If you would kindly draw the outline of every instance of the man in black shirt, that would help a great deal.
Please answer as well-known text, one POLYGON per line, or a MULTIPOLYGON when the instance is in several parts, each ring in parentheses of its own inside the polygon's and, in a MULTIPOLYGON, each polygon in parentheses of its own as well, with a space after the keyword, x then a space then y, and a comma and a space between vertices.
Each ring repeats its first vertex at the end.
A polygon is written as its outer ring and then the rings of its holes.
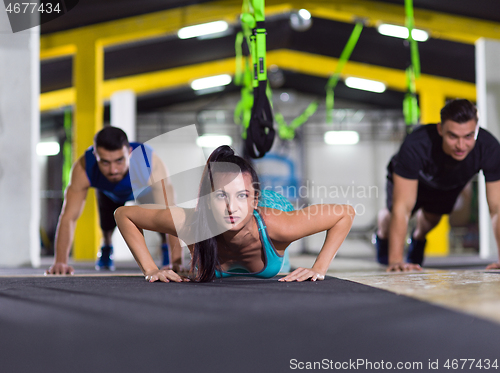
MULTIPOLYGON (((420 270, 424 257, 425 237, 439 222, 442 215, 450 213, 460 193, 469 181, 482 169, 485 176, 487 198, 497 244, 500 248, 500 144, 488 131, 479 128, 476 107, 468 101, 462 99, 448 102, 441 111, 441 122, 418 127, 406 138, 397 154, 393 156, 387 168, 387 208, 379 212, 376 240, 377 258, 380 263, 388 265, 388 271, 397 271, 420 270), (409 218, 416 213, 416 227, 412 234, 406 262, 402 259, 409 218)), ((500 262, 488 265, 487 269, 500 269, 500 262)))

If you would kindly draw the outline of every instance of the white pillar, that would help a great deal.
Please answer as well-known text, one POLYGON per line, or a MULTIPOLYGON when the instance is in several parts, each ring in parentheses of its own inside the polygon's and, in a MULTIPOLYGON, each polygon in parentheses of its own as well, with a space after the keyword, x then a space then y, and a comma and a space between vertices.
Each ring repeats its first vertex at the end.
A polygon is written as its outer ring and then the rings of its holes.
POLYGON ((40 266, 40 201, 38 160, 36 153, 36 146, 40 138, 39 85, 39 26, 16 33, 12 33, 4 5, 0 5, 0 175, 0 266, 20 266, 25 265, 40 266))
MULTIPOLYGON (((493 40, 481 38, 476 43, 476 81, 478 114, 480 126, 489 130, 497 139, 500 139, 500 71, 497 66, 500 66, 500 42, 493 40)), ((480 256, 483 258, 496 258, 498 253, 490 219, 486 198, 484 177, 480 174, 479 181, 479 220, 480 242, 480 256)))
MULTIPOLYGON (((131 90, 124 90, 113 93, 110 99, 110 113, 111 125, 122 129, 127 135, 130 142, 136 141, 136 99, 135 92, 131 90)), ((115 229, 112 236, 114 256, 115 260, 133 260, 133 257, 118 229, 115 229)))
POLYGON ((124 90, 113 93, 110 99, 110 108, 111 126, 118 127, 125 131, 130 142, 136 141, 136 99, 135 92, 131 90, 124 90))

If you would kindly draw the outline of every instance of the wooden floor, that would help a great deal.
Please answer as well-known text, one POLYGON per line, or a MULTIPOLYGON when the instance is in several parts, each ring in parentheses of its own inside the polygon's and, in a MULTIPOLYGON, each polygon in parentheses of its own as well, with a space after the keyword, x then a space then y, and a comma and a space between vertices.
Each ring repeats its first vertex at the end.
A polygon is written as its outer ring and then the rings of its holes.
MULTIPOLYGON (((373 248, 351 246, 355 252, 351 257, 342 253, 334 259, 328 272, 329 275, 412 297, 424 301, 478 316, 494 322, 500 323, 500 270, 485 270, 485 261, 473 256, 457 260, 453 258, 429 258, 427 262, 433 262, 433 267, 444 268, 460 264, 464 269, 429 269, 424 267, 424 271, 401 273, 386 273, 384 267, 375 262, 373 248)), ((314 262, 316 256, 308 255, 291 257, 292 266, 311 266, 314 262)), ((348 254, 351 248, 342 251, 348 254)))
POLYGON ((431 303, 457 310, 500 323, 500 270, 491 271, 481 270, 425 270, 421 272, 399 273, 371 272, 362 272, 338 273, 334 276, 412 297, 431 303))

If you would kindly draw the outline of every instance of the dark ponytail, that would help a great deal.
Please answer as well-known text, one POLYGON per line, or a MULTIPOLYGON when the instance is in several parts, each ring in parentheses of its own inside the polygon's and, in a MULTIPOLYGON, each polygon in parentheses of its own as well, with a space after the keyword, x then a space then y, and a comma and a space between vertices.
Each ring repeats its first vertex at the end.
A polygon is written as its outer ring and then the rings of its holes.
POLYGON ((215 149, 211 154, 208 159, 207 164, 211 162, 223 161, 224 160, 235 156, 234 150, 232 148, 227 145, 222 145, 215 149))
MULTIPOLYGON (((199 191, 199 197, 208 195, 214 191, 213 183, 213 174, 219 172, 233 172, 237 170, 243 174, 250 174, 252 180, 252 184, 257 198, 260 193, 260 186, 257 174, 249 162, 239 156, 235 155, 234 151, 228 145, 223 145, 214 150, 211 154, 204 169, 199 191)), ((196 241, 191 266, 191 270, 193 273, 197 272, 196 281, 203 282, 212 281, 215 277, 216 270, 221 271, 220 263, 218 257, 217 236, 214 235, 207 239, 196 241)), ((208 199, 200 199, 195 210, 196 217, 193 229, 209 229, 214 223, 213 214, 206 204, 208 199)))

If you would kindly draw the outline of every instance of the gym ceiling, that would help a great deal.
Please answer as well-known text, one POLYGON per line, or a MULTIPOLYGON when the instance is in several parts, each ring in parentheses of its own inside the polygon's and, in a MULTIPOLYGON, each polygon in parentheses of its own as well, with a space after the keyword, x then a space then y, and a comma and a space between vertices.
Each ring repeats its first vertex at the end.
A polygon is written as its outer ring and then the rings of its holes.
MULTIPOLYGON (((209 1, 198 0, 80 0, 76 6, 66 14, 41 26, 41 110, 48 113, 72 103, 73 61, 74 49, 65 40, 103 35, 104 57, 104 73, 103 96, 106 101, 115 89, 133 88, 137 95, 137 107, 139 112, 165 109, 174 104, 198 98, 189 86, 189 82, 196 77, 215 75, 226 72, 234 75, 235 35, 240 30, 239 19, 242 1, 226 0, 209 1), (220 38, 179 40, 176 33, 180 27, 223 19, 231 25, 228 33, 220 38)), ((382 108, 401 108, 406 89, 405 70, 410 65, 410 49, 406 40, 380 35, 375 27, 381 23, 405 25, 404 0, 321 0, 303 1, 267 0, 266 5, 266 18, 268 65, 276 65, 282 74, 273 84, 274 88, 291 89, 321 97, 325 95, 324 87, 335 66, 356 22, 362 20, 365 25, 358 42, 343 73, 366 75, 386 82, 389 88, 383 93, 372 93, 348 88, 340 81, 335 90, 335 98, 342 98, 382 108), (312 26, 306 31, 296 31, 290 25, 290 13, 302 8, 307 9, 312 14, 312 26)), ((475 82, 475 41, 481 37, 500 39, 500 14, 498 0, 414 0, 415 27, 429 32, 431 38, 419 44, 422 77, 433 80, 435 85, 441 82, 459 82, 472 89, 475 82)), ((240 88, 232 84, 225 88, 225 92, 237 92, 240 88)))

